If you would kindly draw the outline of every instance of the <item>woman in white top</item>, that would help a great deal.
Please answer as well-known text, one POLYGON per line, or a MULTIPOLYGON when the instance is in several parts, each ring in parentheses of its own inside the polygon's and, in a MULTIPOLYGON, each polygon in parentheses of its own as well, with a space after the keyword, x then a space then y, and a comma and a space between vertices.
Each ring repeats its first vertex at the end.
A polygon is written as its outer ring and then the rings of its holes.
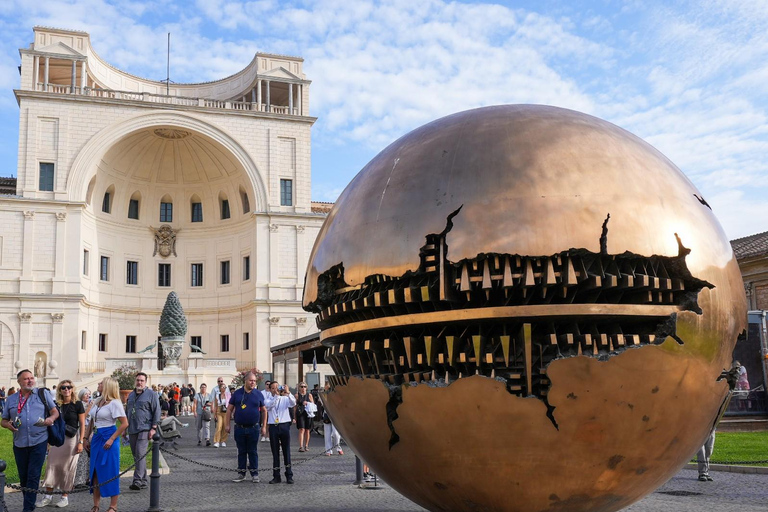
POLYGON ((91 420, 89 426, 89 432, 93 432, 90 442, 90 473, 94 506, 90 512, 99 512, 99 504, 101 496, 110 497, 110 506, 106 512, 117 512, 117 502, 120 491, 118 474, 120 467, 120 444, 119 440, 128 426, 125 410, 119 397, 119 386, 117 380, 107 376, 102 382, 103 394, 93 405, 89 413, 91 420), (104 486, 98 487, 100 482, 108 482, 104 486))

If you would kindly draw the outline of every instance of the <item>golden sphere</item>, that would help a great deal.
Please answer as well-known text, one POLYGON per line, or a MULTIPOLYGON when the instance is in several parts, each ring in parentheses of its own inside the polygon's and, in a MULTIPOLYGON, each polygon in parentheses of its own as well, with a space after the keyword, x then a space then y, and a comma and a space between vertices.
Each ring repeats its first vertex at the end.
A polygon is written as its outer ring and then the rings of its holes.
POLYGON ((714 426, 728 394, 728 383, 717 378, 729 367, 736 337, 746 326, 746 301, 739 270, 729 243, 705 199, 675 165, 647 143, 611 123, 577 112, 546 106, 511 105, 477 109, 442 118, 409 133, 382 151, 349 184, 330 213, 312 250, 305 283, 304 308, 317 313, 327 359, 337 373, 324 400, 335 425, 355 451, 392 487, 431 511, 614 511, 629 505, 665 482, 690 460, 714 426))

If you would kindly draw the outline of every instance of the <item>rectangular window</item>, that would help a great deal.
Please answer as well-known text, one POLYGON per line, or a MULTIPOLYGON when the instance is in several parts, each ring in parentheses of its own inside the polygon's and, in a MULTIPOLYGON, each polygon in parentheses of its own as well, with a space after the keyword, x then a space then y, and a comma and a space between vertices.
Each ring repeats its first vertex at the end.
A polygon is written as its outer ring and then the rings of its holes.
POLYGON ((202 352, 202 337, 200 336, 191 336, 191 353, 198 353, 202 352))
POLYGON ((191 287, 203 287, 203 263, 195 263, 191 265, 191 281, 190 283, 191 287))
POLYGON ((127 336, 126 337, 126 353, 135 353, 136 351, 136 336, 134 335, 129 335, 127 336))
POLYGON ((171 203, 161 202, 160 207, 160 222, 172 222, 173 216, 173 204, 171 203))
POLYGON ((138 262, 134 261, 127 261, 126 284, 131 285, 138 285, 138 262))
POLYGON ((230 217, 230 209, 228 199, 227 201, 226 199, 221 201, 221 216, 222 220, 231 218, 230 217))
POLYGON ((221 261, 220 265, 221 269, 221 284, 230 284, 230 261, 221 261))
POLYGON ((129 203, 128 216, 129 219, 134 219, 139 220, 139 201, 136 199, 130 199, 129 203))
POLYGON ((243 350, 249 350, 250 348, 250 339, 249 334, 250 333, 247 332, 243 333, 243 350))
POLYGON ((203 222, 203 214, 202 203, 191 203, 192 208, 191 213, 191 222, 203 222))
POLYGON ((87 335, 86 331, 82 331, 81 334, 81 350, 86 350, 87 344, 87 335))
POLYGON ((250 256, 244 256, 243 259, 243 271, 242 269, 243 275, 243 281, 248 281, 250 278, 250 256))
POLYGON ((111 211, 111 196, 110 192, 105 192, 103 199, 102 207, 102 211, 105 213, 110 213, 111 211))
POLYGON ((99 333, 99 346, 98 350, 101 352, 106 352, 107 350, 107 334, 103 333, 99 333))
POLYGON ((280 179, 280 206, 293 206, 292 193, 292 180, 288 179, 280 179))
POLYGON ((249 199, 247 193, 243 192, 241 194, 242 198, 243 214, 248 214, 250 211, 249 199))
POLYGON ((109 257, 105 256, 101 256, 100 261, 100 281, 109 281, 109 257))
POLYGON ((54 191, 54 163, 45 163, 41 162, 39 165, 39 191, 54 191))
POLYGON ((227 335, 221 335, 221 352, 229 352, 229 336, 227 335))
POLYGON ((88 276, 89 274, 89 252, 86 248, 83 251, 83 275, 88 276))
POLYGON ((171 287, 171 264, 163 263, 158 264, 158 286, 163 287, 171 287))

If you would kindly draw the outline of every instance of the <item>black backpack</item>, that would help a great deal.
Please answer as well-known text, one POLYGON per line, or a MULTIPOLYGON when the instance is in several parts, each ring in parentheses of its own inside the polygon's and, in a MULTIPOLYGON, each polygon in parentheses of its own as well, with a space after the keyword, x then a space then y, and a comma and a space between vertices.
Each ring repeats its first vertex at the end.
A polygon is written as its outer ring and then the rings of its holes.
MULTIPOLYGON (((47 427, 48 435, 48 444, 55 447, 59 447, 64 444, 66 437, 66 425, 60 408, 59 408, 57 404, 55 406, 59 413, 58 418, 54 421, 53 425, 47 427)), ((48 403, 46 399, 44 388, 38 388, 39 397, 43 404, 46 411, 46 417, 47 419, 48 403)))

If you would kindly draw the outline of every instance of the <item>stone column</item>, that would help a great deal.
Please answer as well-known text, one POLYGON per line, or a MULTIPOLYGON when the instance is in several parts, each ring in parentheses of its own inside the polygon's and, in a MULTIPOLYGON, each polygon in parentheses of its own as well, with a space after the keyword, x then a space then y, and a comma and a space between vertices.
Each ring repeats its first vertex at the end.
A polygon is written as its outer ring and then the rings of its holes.
POLYGON ((16 371, 27 368, 31 370, 33 365, 29 364, 34 362, 29 360, 29 347, 31 336, 31 331, 32 327, 31 320, 32 314, 21 312, 18 314, 20 322, 19 335, 19 350, 17 356, 17 360, 15 363, 16 371))
POLYGON ((81 94, 84 94, 85 90, 87 86, 87 79, 86 62, 84 59, 81 63, 81 94))
POLYGON ((55 214, 57 219, 56 228, 56 236, 55 269, 53 281, 53 294, 64 294, 66 291, 65 275, 66 233, 66 224, 67 212, 59 212, 55 214))
POLYGON ((271 112, 271 108, 270 87, 270 81, 266 81, 266 110, 267 112, 271 112))
POLYGON ((71 89, 70 93, 73 94, 75 93, 76 85, 77 85, 76 80, 76 67, 77 61, 73 60, 72 62, 71 69, 71 89))
POLYGON ((23 246, 23 253, 25 256, 22 260, 22 275, 19 280, 20 286, 19 293, 31 293, 33 280, 32 270, 34 254, 34 219, 35 211, 24 211, 23 246))
POLYGON ((297 101, 298 115, 303 115, 302 103, 303 89, 303 85, 299 84, 297 86, 298 91, 297 92, 297 101))
POLYGON ((295 284, 295 289, 296 297, 301 298, 301 294, 303 286, 303 279, 304 271, 307 267, 308 261, 308 254, 305 247, 306 236, 304 235, 305 231, 305 226, 299 224, 296 228, 297 265, 298 265, 296 276, 297 274, 297 280, 295 284))
POLYGON ((37 91, 37 84, 39 81, 39 70, 40 60, 39 56, 34 56, 33 61, 34 70, 33 73, 33 90, 37 91))
POLYGON ((261 111, 262 97, 262 80, 258 78, 257 82, 256 95, 257 93, 256 99, 257 97, 256 101, 258 105, 258 110, 261 111))
POLYGON ((256 101, 256 92, 255 88, 252 88, 251 91, 251 102, 255 103, 256 101))
POLYGON ((270 232, 269 237, 269 279, 268 283, 269 291, 269 298, 275 300, 283 298, 275 295, 280 292, 279 283, 279 263, 279 249, 278 245, 279 237, 278 231, 279 227, 277 224, 270 224, 269 227, 270 232))
POLYGON ((64 317, 64 313, 51 313, 52 323, 52 343, 51 356, 48 362, 48 370, 46 373, 46 378, 52 377, 58 380, 56 373, 56 368, 62 359, 64 347, 64 326, 63 321, 64 317))
POLYGON ((50 59, 49 57, 45 57, 44 79, 43 91, 47 91, 48 89, 49 75, 49 63, 50 59))
POLYGON ((288 87, 289 107, 289 114, 293 115, 293 107, 294 103, 293 94, 293 84, 289 82, 288 87))

